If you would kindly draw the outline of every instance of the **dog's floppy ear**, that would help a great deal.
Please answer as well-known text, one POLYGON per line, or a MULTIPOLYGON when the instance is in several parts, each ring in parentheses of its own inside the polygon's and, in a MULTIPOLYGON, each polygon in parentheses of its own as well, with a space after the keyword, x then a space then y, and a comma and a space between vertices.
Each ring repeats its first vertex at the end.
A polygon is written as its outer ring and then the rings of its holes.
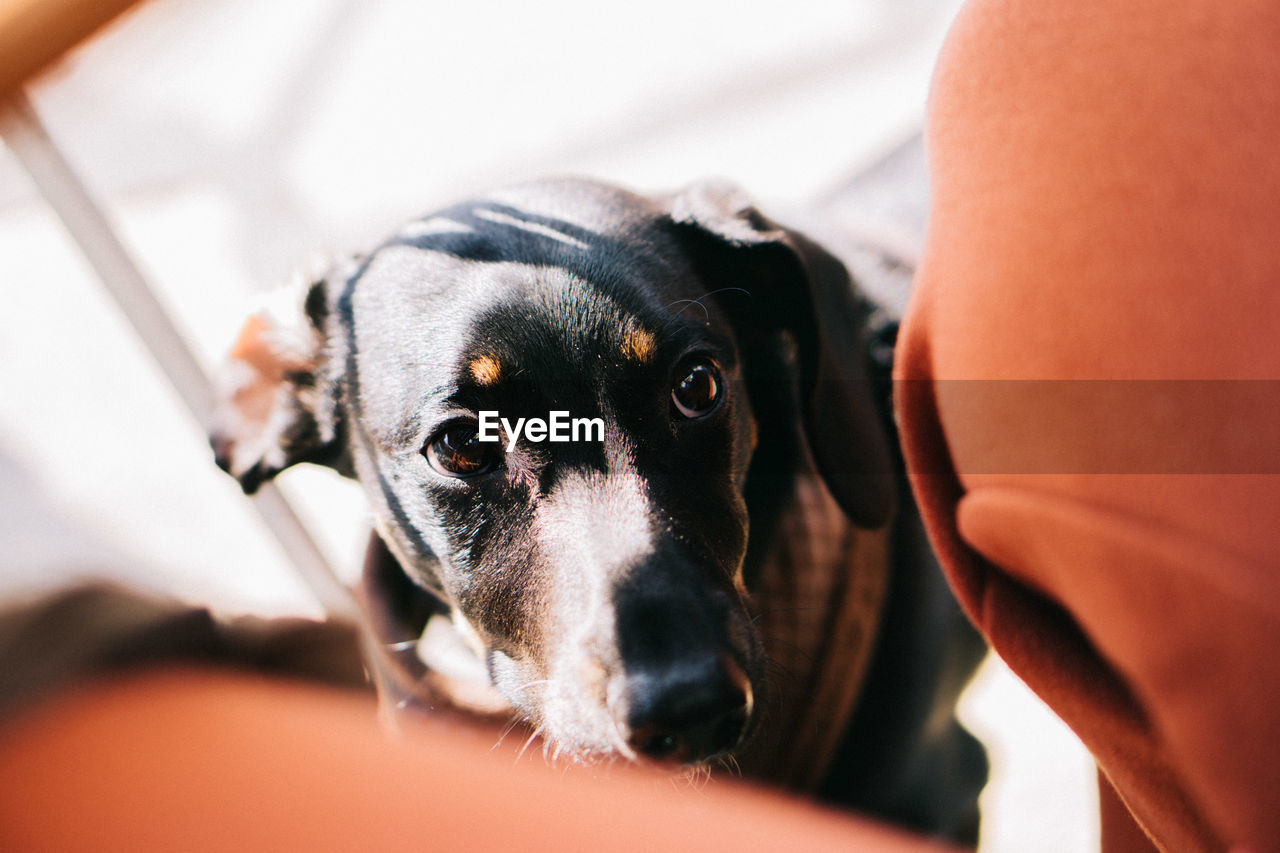
POLYGON ((881 527, 892 514, 895 498, 892 458, 869 368, 864 329, 865 317, 846 267, 824 249, 797 232, 779 226, 760 213, 737 187, 722 182, 708 182, 695 185, 670 199, 668 211, 678 229, 692 230, 702 256, 700 266, 720 285, 747 289, 751 294, 747 307, 754 323, 779 326, 791 332, 797 344, 800 367, 800 400, 805 433, 815 462, 833 496, 854 522, 865 527, 881 527))
POLYGON ((345 455, 336 386, 327 375, 327 350, 324 330, 328 319, 327 280, 314 281, 306 290, 306 295, 284 320, 265 312, 253 315, 244 324, 217 381, 217 397, 209 437, 218 466, 236 478, 248 495, 285 468, 300 462, 315 462, 342 469, 345 455))

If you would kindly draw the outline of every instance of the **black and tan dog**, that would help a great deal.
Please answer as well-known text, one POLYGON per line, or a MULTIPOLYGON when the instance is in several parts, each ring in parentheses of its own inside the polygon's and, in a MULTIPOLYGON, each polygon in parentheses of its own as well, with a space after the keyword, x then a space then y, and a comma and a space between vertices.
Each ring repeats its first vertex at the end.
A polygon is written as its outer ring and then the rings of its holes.
POLYGON ((887 382, 875 373, 864 334, 870 310, 837 260, 808 239, 771 223, 730 187, 709 184, 654 200, 588 181, 554 181, 499 193, 427 216, 313 285, 305 298, 305 322, 293 331, 252 320, 236 348, 241 378, 212 437, 220 462, 248 491, 295 462, 319 462, 359 478, 372 502, 379 537, 366 567, 365 600, 386 647, 417 646, 397 668, 413 676, 401 699, 516 712, 560 754, 586 761, 621 757, 689 765, 733 755, 745 772, 959 839, 972 838, 986 759, 952 717, 954 700, 982 650, 964 627, 922 539, 887 428, 887 382))

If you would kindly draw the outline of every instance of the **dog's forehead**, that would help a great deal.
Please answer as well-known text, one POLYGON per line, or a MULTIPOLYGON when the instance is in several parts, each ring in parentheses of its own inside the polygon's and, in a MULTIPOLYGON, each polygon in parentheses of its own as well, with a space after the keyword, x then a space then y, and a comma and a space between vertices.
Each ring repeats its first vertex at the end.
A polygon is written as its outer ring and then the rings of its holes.
POLYGON ((600 183, 569 179, 527 185, 449 207, 409 223, 369 257, 353 283, 352 310, 367 317, 386 316, 388 325, 409 314, 417 322, 428 320, 431 326, 449 326, 455 317, 475 317, 499 302, 509 303, 530 293, 535 287, 558 284, 557 275, 538 275, 538 271, 562 271, 572 284, 611 287, 618 292, 643 281, 655 293, 668 286, 688 288, 690 275, 676 240, 659 226, 666 215, 661 207, 648 199, 600 183))
POLYGON ((564 268, 502 261, 475 261, 396 245, 378 252, 351 293, 351 330, 362 373, 401 372, 410 367, 450 367, 462 355, 488 348, 512 358, 553 355, 577 360, 602 350, 643 361, 653 353, 664 312, 658 307, 662 299, 643 287, 628 287, 626 281, 594 282, 564 268))
POLYGON ((530 271, 524 265, 474 261, 403 245, 388 245, 374 254, 357 280, 350 283, 338 315, 351 342, 344 374, 350 391, 350 404, 359 408, 358 417, 371 434, 392 444, 412 438, 428 405, 452 384, 455 367, 473 334, 477 318, 521 288, 530 271))
POLYGON ((643 364, 655 358, 661 348, 710 326, 714 308, 698 302, 706 294, 673 240, 659 229, 660 211, 646 200, 594 184, 566 183, 502 193, 453 207, 409 224, 371 256, 349 288, 344 313, 357 357, 359 396, 366 421, 402 435, 415 427, 405 419, 427 417, 461 381, 492 387, 515 375, 546 380, 583 372, 603 361, 643 364))

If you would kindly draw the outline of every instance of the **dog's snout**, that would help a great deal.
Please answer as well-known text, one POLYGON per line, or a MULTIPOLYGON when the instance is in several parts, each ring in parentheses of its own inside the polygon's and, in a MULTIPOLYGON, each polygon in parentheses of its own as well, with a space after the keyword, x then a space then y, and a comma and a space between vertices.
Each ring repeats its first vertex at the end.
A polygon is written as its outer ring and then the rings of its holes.
POLYGON ((728 656, 713 656, 696 663, 683 662, 660 673, 646 672, 629 679, 629 745, 639 754, 654 760, 673 763, 692 763, 713 758, 731 751, 742 739, 752 712, 753 696, 749 680, 739 665, 728 656))

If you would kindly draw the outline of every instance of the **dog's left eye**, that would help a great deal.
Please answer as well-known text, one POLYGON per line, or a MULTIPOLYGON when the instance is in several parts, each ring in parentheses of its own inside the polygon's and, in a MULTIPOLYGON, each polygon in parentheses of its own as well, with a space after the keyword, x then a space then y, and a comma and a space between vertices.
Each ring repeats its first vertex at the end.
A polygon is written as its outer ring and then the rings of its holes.
POLYGON ((678 380, 673 387, 671 397, 674 409, 682 418, 691 419, 705 417, 715 410, 723 394, 723 383, 719 372, 714 362, 706 358, 694 358, 685 362, 677 372, 678 380))
POLYGON ((423 452, 432 468, 445 476, 460 478, 475 476, 491 470, 496 465, 498 444, 479 441, 476 423, 468 421, 450 424, 429 440, 423 452))

